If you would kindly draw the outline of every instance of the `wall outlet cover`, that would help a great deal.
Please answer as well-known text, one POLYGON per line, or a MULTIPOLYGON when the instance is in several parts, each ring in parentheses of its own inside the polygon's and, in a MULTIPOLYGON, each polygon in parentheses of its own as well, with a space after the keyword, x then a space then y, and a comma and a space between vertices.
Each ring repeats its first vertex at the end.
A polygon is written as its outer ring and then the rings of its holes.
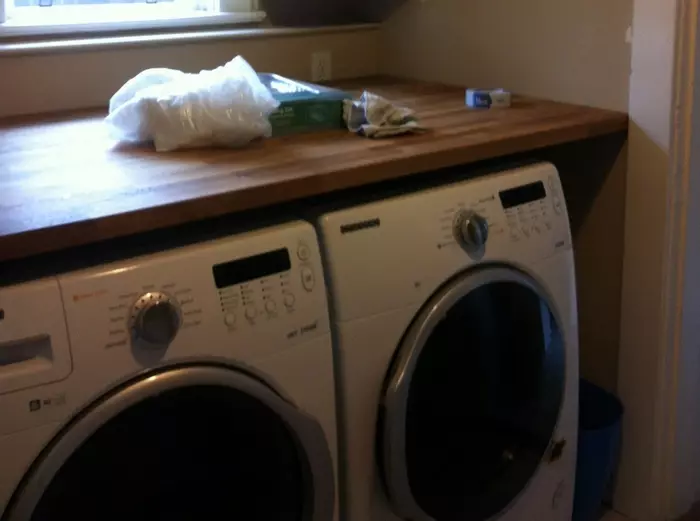
POLYGON ((311 73, 312 81, 319 82, 330 81, 332 78, 332 55, 330 51, 318 51, 311 54, 311 66, 312 70, 311 73))

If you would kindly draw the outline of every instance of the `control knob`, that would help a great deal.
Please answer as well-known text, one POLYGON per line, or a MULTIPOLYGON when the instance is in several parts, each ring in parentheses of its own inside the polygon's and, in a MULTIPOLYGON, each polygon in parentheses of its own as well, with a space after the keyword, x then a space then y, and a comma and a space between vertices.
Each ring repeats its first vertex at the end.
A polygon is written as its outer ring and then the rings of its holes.
POLYGON ((485 247, 489 234, 489 228, 488 221, 484 217, 473 211, 464 210, 458 213, 454 222, 454 235, 458 243, 471 252, 480 250, 485 247))
POLYGON ((181 324, 181 313, 177 301, 165 293, 159 292, 150 292, 142 295, 133 305, 129 322, 132 338, 139 346, 156 349, 165 348, 173 341, 177 334, 181 324))

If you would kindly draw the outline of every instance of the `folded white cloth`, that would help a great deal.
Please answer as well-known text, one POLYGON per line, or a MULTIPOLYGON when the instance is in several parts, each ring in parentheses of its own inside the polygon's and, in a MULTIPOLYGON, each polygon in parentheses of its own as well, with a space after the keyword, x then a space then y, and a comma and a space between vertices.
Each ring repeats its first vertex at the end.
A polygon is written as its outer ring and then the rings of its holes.
POLYGON ((422 132, 428 130, 417 121, 413 110, 395 105, 381 96, 365 91, 359 100, 345 100, 344 105, 344 117, 350 131, 363 135, 369 138, 381 138, 410 133, 422 132))

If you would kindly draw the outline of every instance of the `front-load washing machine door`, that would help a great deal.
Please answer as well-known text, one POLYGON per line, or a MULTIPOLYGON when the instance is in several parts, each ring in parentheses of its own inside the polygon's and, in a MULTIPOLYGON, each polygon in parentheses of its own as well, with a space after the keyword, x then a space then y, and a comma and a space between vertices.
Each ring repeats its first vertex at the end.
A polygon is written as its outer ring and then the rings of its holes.
POLYGON ((565 350, 561 329, 550 299, 535 281, 519 271, 505 267, 488 267, 459 275, 435 294, 412 323, 397 351, 387 377, 380 409, 377 442, 378 462, 389 498, 396 513, 410 521, 487 520, 508 508, 524 490, 538 468, 562 440, 553 440, 563 400, 565 377, 565 350))
POLYGON ((60 521, 191 520, 332 521, 334 508, 334 483, 331 455, 322 429, 319 424, 282 397, 263 381, 244 371, 216 365, 189 365, 167 368, 147 374, 114 390, 70 422, 37 460, 13 498, 6 519, 10 521, 60 521))

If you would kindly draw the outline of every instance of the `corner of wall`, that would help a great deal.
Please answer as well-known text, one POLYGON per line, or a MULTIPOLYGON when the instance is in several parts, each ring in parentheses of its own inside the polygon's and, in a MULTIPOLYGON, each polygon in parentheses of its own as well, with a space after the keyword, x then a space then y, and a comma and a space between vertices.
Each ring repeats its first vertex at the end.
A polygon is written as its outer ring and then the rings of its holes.
POLYGON ((626 37, 632 18, 634 0, 572 0, 565 2, 554 0, 539 0, 527 2, 513 2, 509 0, 408 0, 382 28, 382 68, 388 74, 473 87, 502 87, 522 94, 568 102, 626 111, 628 99, 631 49, 626 37))

